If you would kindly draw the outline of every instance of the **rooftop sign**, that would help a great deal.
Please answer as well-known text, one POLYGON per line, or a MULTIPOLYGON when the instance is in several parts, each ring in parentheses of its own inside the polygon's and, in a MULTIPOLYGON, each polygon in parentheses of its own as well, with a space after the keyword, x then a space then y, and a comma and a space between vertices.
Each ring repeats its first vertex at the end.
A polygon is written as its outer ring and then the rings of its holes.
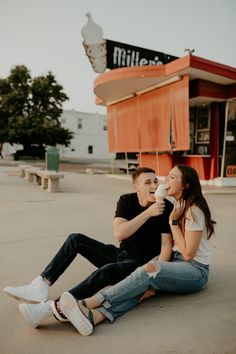
POLYGON ((165 64, 178 58, 168 54, 147 49, 127 44, 106 39, 103 38, 103 31, 101 27, 94 23, 90 13, 86 14, 88 21, 82 30, 82 35, 84 39, 83 44, 85 48, 87 56, 88 56, 93 68, 96 73, 101 73, 107 69, 113 69, 117 68, 134 66, 157 65, 165 64))

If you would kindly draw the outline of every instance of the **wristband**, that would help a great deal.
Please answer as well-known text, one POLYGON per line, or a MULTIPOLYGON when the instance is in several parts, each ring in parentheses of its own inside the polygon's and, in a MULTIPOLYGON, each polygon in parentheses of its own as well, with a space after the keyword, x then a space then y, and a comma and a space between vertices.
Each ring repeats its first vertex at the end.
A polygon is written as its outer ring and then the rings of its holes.
POLYGON ((178 220, 172 220, 172 225, 178 225, 178 220))

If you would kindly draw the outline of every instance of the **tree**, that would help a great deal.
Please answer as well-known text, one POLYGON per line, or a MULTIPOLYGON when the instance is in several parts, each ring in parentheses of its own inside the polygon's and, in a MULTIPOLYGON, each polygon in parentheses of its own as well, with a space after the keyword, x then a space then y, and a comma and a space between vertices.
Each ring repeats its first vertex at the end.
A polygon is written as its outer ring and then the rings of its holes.
POLYGON ((11 70, 10 75, 5 79, 0 79, 0 144, 4 142, 23 144, 25 154, 30 154, 32 147, 37 146, 40 148, 50 145, 54 146, 57 144, 68 146, 74 134, 67 129, 63 128, 60 124, 59 118, 62 112, 62 104, 69 98, 63 91, 63 87, 58 84, 53 74, 50 72, 45 76, 41 76, 32 78, 28 69, 23 66, 17 66, 11 70))

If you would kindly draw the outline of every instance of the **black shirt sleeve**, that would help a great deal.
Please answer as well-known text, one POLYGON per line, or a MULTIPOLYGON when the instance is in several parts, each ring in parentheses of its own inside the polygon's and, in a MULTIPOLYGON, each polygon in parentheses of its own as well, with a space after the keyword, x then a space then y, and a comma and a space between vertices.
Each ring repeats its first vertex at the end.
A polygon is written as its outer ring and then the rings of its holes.
POLYGON ((127 215, 130 213, 128 213, 129 205, 127 201, 127 196, 125 195, 121 195, 117 203, 117 205, 115 213, 115 217, 119 217, 127 219, 127 215))

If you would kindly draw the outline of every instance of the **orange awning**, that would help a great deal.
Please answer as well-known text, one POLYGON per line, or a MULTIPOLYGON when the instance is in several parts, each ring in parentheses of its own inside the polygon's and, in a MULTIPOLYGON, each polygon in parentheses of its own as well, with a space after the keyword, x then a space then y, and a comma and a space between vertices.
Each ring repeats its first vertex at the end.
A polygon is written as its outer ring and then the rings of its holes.
POLYGON ((174 142, 174 150, 189 150, 189 117, 188 94, 189 90, 188 81, 188 76, 185 76, 181 81, 134 97, 108 107, 108 126, 109 146, 110 152, 124 152, 171 151, 172 147, 170 143, 170 138, 171 120, 172 118, 172 135, 174 142))

